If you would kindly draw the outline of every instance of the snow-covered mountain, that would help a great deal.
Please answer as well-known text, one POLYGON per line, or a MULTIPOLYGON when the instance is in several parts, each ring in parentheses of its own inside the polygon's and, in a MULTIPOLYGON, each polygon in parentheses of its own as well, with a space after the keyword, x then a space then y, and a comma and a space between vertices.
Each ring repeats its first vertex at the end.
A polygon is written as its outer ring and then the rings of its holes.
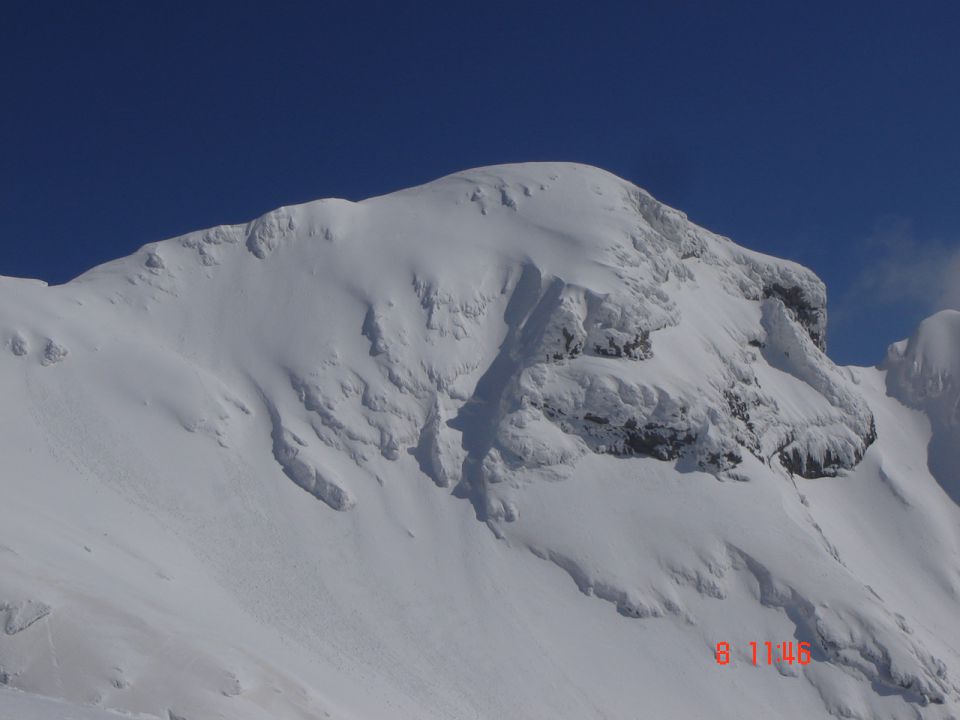
POLYGON ((916 332, 909 340, 896 343, 889 348, 886 363, 888 392, 908 406, 925 410, 932 427, 932 435, 928 448, 930 470, 940 481, 946 491, 955 502, 960 504, 960 310, 943 310, 922 322, 916 332))
POLYGON ((325 200, 275 211, 243 226, 224 226, 153 244, 56 288, 37 281, 0 278, 0 686, 0 718, 115 717, 110 711, 166 720, 220 718, 732 718, 757 717, 950 718, 960 713, 960 430, 960 312, 944 312, 925 321, 911 340, 894 345, 881 368, 837 368, 825 354, 826 292, 818 277, 799 265, 755 253, 698 227, 642 190, 599 169, 570 164, 524 164, 477 169, 362 203, 325 200), (811 663, 752 661, 750 643, 811 643, 811 663), (719 665, 714 653, 719 642, 730 644, 730 663, 719 665))

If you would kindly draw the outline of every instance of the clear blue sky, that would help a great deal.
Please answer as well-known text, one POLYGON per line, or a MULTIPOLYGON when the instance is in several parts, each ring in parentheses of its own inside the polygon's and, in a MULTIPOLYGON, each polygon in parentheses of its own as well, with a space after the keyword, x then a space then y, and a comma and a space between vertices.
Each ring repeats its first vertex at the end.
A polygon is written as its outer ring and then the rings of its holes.
POLYGON ((943 299, 941 268, 955 257, 960 219, 960 3, 954 2, 533 2, 190 2, 5 2, 0 23, 0 252, 0 273, 62 282, 96 264, 134 251, 140 244, 215 224, 244 221, 277 206, 331 195, 356 199, 416 184, 466 167, 525 160, 572 160, 598 165, 635 182, 700 223, 752 248, 801 261, 827 281, 835 321, 828 340, 835 360, 871 364, 943 299))

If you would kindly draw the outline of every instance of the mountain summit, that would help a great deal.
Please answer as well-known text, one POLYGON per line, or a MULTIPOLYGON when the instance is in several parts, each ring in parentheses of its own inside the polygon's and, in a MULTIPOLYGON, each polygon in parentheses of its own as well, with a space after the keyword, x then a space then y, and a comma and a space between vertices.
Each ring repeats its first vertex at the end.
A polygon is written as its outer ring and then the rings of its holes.
POLYGON ((809 269, 751 251, 697 226, 634 185, 596 168, 560 162, 484 167, 360 203, 330 199, 277 210, 245 225, 222 226, 149 245, 57 288, 26 280, 0 278, 0 628, 0 703, 29 703, 28 693, 158 718, 504 718, 761 717, 948 718, 960 711, 960 521, 956 445, 960 313, 934 315, 879 368, 837 368, 826 354, 826 289, 809 269), (810 643, 810 663, 751 661, 751 644, 810 643), (717 663, 717 643, 730 644, 730 663, 717 663))

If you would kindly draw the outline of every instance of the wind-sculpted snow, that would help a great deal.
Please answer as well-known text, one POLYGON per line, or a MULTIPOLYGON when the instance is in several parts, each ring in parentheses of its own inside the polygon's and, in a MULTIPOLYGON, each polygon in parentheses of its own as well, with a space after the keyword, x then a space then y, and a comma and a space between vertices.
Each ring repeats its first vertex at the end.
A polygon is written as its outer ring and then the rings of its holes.
POLYGON ((29 599, 11 603, 0 603, 0 619, 5 618, 2 624, 6 635, 14 635, 26 629, 50 613, 51 607, 39 601, 29 599))
MULTIPOLYGON (((0 278, 0 457, 0 620, 18 631, 0 640, 0 677, 18 689, 155 717, 631 718, 638 712, 666 717, 948 717, 957 711, 960 629, 951 625, 960 592, 957 510, 938 501, 936 482, 925 472, 923 419, 885 395, 881 371, 835 367, 826 355, 826 289, 810 270, 745 249, 696 225, 625 180, 571 163, 480 168, 365 202, 323 200, 157 243, 60 286, 0 278), (753 667, 742 654, 750 641, 810 641, 815 659, 809 666, 753 667), (719 640, 739 646, 736 663, 719 667, 712 654, 719 640)), ((923 332, 889 359, 891 392, 938 417, 934 437, 955 438, 956 368, 923 332)))
MULTIPOLYGON (((823 286, 806 272, 762 262, 742 252, 728 252, 728 243, 688 224, 688 234, 657 235, 648 223, 631 235, 632 247, 645 249, 637 266, 631 262, 629 247, 621 248, 622 266, 622 290, 602 296, 554 279, 527 316, 512 352, 524 358, 500 404, 504 414, 501 445, 491 449, 493 471, 513 465, 566 465, 567 452, 548 462, 525 456, 524 449, 539 447, 531 436, 541 431, 537 412, 596 452, 655 457, 709 471, 729 470, 740 464, 744 450, 770 464, 776 458, 790 471, 811 478, 854 467, 874 438, 871 413, 820 349, 825 326, 823 286), (759 379, 772 369, 780 370, 814 390, 806 407, 782 408, 759 379), (730 293, 729 298, 713 293, 710 307, 698 298, 710 287, 730 293), (646 272, 650 246, 656 247, 653 272, 646 272), (744 301, 754 301, 760 312, 760 322, 744 301), (753 344, 761 353, 744 348, 753 344)), ((662 211, 654 216, 659 226, 665 226, 662 211)))

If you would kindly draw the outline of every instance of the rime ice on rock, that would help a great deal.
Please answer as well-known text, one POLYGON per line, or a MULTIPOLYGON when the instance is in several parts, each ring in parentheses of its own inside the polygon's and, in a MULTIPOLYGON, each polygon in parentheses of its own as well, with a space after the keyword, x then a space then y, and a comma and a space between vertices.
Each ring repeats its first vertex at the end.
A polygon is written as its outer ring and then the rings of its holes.
POLYGON ((289 235, 296 229, 295 220, 282 208, 261 217, 248 225, 246 244, 249 251, 259 259, 265 259, 277 246, 284 237, 289 235))
POLYGON ((156 271, 164 269, 165 265, 160 255, 156 252, 149 252, 145 261, 145 266, 150 269, 156 271))
POLYGON ((45 347, 43 357, 41 361, 41 365, 48 366, 58 363, 65 359, 68 354, 67 348, 53 340, 49 339, 45 347))
POLYGON ((25 356, 29 351, 29 346, 26 339, 21 334, 15 334, 10 341, 11 352, 17 356, 25 356))

